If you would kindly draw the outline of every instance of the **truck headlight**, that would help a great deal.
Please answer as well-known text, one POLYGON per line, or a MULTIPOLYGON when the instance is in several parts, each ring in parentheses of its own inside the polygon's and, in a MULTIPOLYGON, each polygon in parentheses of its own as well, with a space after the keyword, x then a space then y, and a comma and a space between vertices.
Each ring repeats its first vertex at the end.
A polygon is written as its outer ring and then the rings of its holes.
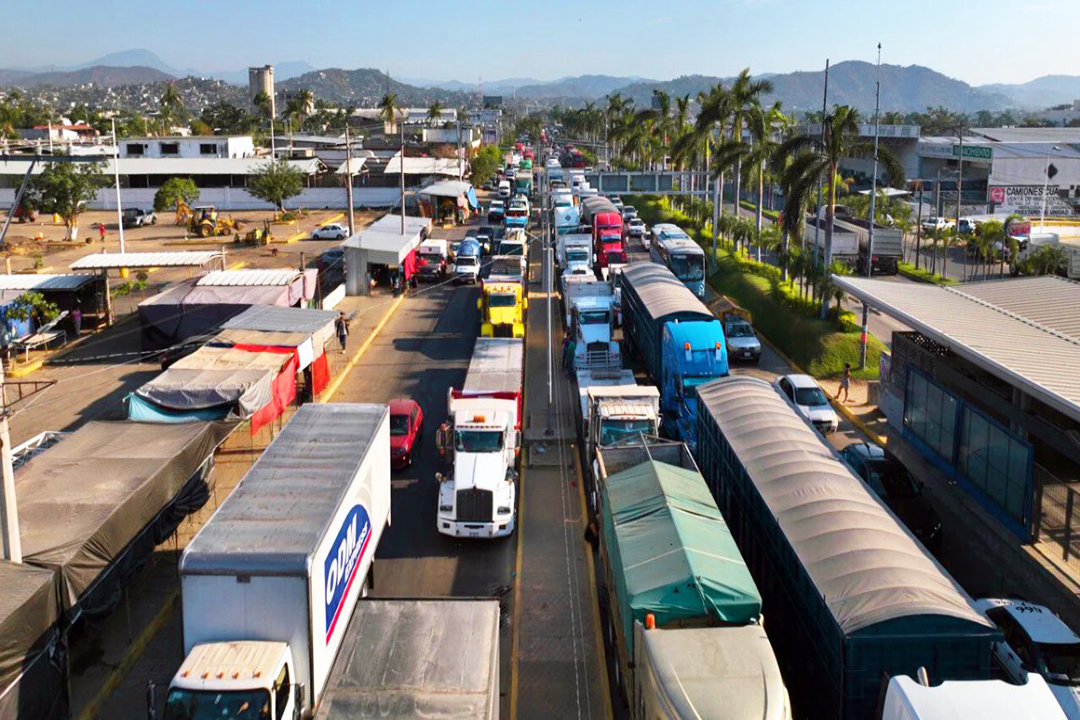
POLYGON ((439 504, 439 512, 449 513, 453 511, 453 505, 449 504, 439 504))
POLYGON ((500 515, 507 515, 511 514, 511 508, 507 506, 499 506, 497 509, 497 513, 500 515))

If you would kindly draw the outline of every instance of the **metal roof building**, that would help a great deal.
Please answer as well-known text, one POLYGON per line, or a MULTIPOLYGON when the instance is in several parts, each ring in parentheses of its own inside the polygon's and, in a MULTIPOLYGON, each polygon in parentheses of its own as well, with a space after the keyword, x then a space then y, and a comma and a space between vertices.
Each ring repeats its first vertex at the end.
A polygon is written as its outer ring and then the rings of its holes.
POLYGON ((1080 284, 1055 277, 1035 277, 968 283, 949 287, 838 276, 836 284, 860 300, 913 328, 911 333, 894 333, 888 372, 881 377, 879 404, 893 426, 924 458, 968 491, 999 521, 1025 542, 1050 528, 1051 517, 1067 518, 1062 498, 1066 486, 1080 479, 1080 291, 1080 284))
POLYGON ((15 291, 74 291, 95 280, 98 276, 91 274, 31 274, 6 274, 0 275, 0 292, 15 291))
POLYGON ((262 286, 281 286, 288 285, 301 275, 300 271, 289 268, 282 269, 253 269, 219 270, 212 271, 200 278, 197 283, 198 286, 235 286, 239 287, 262 286))

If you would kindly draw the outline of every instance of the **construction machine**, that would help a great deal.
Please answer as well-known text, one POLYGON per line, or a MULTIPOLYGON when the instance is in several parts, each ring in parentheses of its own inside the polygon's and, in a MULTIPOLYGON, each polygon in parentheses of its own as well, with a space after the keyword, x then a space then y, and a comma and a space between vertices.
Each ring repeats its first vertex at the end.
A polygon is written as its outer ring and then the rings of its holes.
POLYGON ((230 217, 219 217, 216 208, 212 206, 204 206, 191 209, 188 224, 188 232, 204 238, 214 236, 221 236, 239 233, 242 229, 242 223, 230 217))

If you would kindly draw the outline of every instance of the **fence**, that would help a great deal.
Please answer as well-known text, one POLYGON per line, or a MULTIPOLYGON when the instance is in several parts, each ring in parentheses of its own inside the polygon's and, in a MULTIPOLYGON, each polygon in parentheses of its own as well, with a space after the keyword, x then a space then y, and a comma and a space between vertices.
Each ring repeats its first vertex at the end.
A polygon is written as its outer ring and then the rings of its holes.
POLYGON ((1033 522, 1033 539, 1075 571, 1080 573, 1080 483, 1069 483, 1058 478, 1044 468, 1036 464, 1033 473, 1035 484, 1037 512, 1033 522))
MULTIPOLYGON (((274 210, 274 205, 253 197, 243 188, 201 188, 197 205, 213 205, 220 210, 230 211, 253 210, 274 210)), ((345 188, 305 188, 297 195, 287 200, 287 207, 344 209, 347 203, 345 188)), ((400 189, 392 187, 363 187, 354 189, 353 203, 355 208, 376 207, 381 208, 398 206, 400 199, 400 189)), ((121 188, 121 202, 123 207, 152 208, 156 188, 121 188)), ((92 210, 108 210, 116 208, 116 192, 114 188, 104 188, 99 190, 95 199, 87 203, 86 208, 92 210)), ((0 208, 8 209, 14 201, 15 188, 0 189, 0 208)))

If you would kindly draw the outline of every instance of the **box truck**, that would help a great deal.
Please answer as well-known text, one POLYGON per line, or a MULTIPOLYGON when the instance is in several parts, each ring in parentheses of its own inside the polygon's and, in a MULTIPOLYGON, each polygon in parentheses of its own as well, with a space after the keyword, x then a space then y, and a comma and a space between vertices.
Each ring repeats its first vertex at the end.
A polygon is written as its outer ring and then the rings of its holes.
MULTIPOLYGON (((371 584, 374 553, 390 517, 390 443, 388 406, 369 404, 310 404, 302 406, 184 551, 179 565, 185 659, 169 685, 164 720, 193 720, 228 717, 249 717, 294 718, 314 713, 357 602, 371 584)), ((156 709, 152 687, 148 695, 152 718, 156 709)))

